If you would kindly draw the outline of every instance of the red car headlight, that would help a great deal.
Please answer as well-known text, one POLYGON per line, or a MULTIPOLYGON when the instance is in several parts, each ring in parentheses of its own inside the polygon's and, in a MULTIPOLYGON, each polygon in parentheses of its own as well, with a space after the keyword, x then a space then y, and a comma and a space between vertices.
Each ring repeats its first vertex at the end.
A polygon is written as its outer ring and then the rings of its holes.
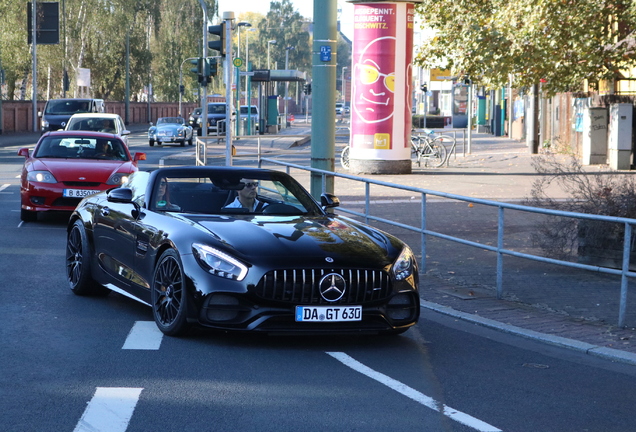
POLYGON ((129 174, 127 173, 116 173, 112 175, 111 175, 107 182, 105 183, 108 185, 120 185, 127 181, 128 179, 129 174))
POLYGON ((27 181, 31 182, 50 183, 57 183, 57 181, 53 174, 48 171, 32 171, 27 174, 27 181))

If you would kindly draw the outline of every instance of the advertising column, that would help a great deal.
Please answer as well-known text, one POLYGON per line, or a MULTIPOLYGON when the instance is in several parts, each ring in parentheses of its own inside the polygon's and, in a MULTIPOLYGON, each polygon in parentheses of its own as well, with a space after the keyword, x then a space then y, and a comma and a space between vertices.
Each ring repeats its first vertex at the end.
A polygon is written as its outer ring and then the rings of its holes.
POLYGON ((354 4, 354 35, 352 57, 352 70, 350 164, 350 172, 358 174, 403 174, 411 172, 411 151, 410 138, 412 119, 412 63, 413 57, 414 3, 420 0, 400 1, 349 1, 354 4))

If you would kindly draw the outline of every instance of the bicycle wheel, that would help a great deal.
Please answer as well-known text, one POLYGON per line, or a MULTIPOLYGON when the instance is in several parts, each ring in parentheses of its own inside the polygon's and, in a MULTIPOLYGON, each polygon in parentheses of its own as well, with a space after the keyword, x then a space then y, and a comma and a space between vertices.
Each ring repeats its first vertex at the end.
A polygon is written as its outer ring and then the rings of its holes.
POLYGON ((411 157, 416 159, 418 166, 420 166, 422 153, 422 140, 417 136, 411 136, 411 157))
POLYGON ((438 137, 431 141, 425 148, 425 153, 424 155, 427 159, 427 163, 434 167, 439 167, 443 165, 446 160, 447 155, 447 151, 445 146, 443 145, 442 140, 438 137))
POLYGON ((348 146, 344 147, 341 153, 340 158, 341 166, 347 169, 349 169, 349 156, 350 148, 351 147, 348 146))

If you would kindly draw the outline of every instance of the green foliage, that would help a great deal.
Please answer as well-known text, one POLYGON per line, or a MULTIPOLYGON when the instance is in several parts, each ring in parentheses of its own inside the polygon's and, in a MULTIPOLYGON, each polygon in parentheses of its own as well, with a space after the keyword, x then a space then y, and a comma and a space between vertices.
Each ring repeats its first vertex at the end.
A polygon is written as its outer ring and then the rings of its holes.
POLYGON ((633 2, 629 0, 424 0, 417 8, 425 28, 433 29, 434 36, 419 47, 416 62, 425 67, 446 66, 458 75, 469 75, 475 83, 494 88, 506 86, 511 77, 515 87, 528 87, 545 79, 542 90, 548 93, 577 90, 585 78, 591 82, 614 78, 618 72, 636 64, 630 53, 629 43, 618 44, 636 25, 633 2))
MULTIPOLYGON (((130 41, 130 84, 132 100, 139 100, 143 90, 149 83, 153 84, 155 101, 177 100, 179 85, 179 69, 182 61, 189 57, 197 57, 201 49, 203 14, 198 1, 176 2, 169 0, 64 0, 64 11, 60 2, 60 45, 37 45, 38 76, 38 99, 61 97, 63 93, 62 80, 64 68, 68 70, 72 90, 66 96, 73 96, 78 68, 90 69, 93 96, 111 100, 124 100, 126 85, 126 36, 130 41)), ((5 70, 7 79, 7 93, 3 95, 9 99, 24 98, 26 93, 17 94, 16 87, 30 85, 31 75, 31 46, 27 44, 26 23, 27 3, 13 0, 0 0, 0 14, 3 18, 3 30, 0 34, 0 62, 5 70)), ((199 88, 197 82, 185 73, 183 80, 186 87, 186 100, 194 100, 193 92, 199 88)), ((215 0, 207 0, 209 17, 216 13, 215 0)))

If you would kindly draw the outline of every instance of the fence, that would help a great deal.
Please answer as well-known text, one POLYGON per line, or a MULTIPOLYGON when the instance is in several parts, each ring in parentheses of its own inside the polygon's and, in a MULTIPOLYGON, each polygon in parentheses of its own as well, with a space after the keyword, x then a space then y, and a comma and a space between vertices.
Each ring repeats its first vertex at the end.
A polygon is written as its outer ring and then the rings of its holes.
MULTIPOLYGON (((440 239, 494 253, 496 257, 496 288, 497 298, 502 298, 504 293, 504 256, 516 257, 549 265, 576 269, 620 277, 620 292, 618 306, 618 326, 624 327, 626 322, 628 285, 629 278, 636 277, 636 273, 630 271, 630 246, 632 242, 632 226, 636 224, 636 220, 631 219, 560 211, 486 200, 390 183, 344 174, 317 169, 263 157, 259 153, 258 158, 259 167, 265 163, 285 166, 288 173, 292 168, 322 177, 323 192, 328 177, 337 177, 364 184, 364 211, 357 211, 349 208, 339 207, 340 212, 364 218, 365 222, 375 221, 415 233, 420 233, 421 272, 426 272, 427 264, 427 245, 428 237, 440 239), (511 211, 522 212, 525 225, 532 226, 527 222, 530 215, 539 215, 622 224, 624 228, 624 234, 622 256, 622 265, 620 269, 556 259, 512 249, 506 246, 504 214, 511 211), (497 210, 492 216, 496 221, 493 232, 496 238, 494 242, 486 241, 477 241, 459 237, 455 234, 443 233, 444 229, 433 230, 429 228, 429 214, 427 205, 429 196, 466 203, 470 206, 480 205, 497 210), (394 191, 414 193, 419 195, 420 212, 419 226, 402 222, 408 218, 404 211, 395 212, 396 218, 390 219, 372 214, 371 207, 371 185, 389 188, 394 191)), ((381 206, 385 214, 387 206, 381 206)))

